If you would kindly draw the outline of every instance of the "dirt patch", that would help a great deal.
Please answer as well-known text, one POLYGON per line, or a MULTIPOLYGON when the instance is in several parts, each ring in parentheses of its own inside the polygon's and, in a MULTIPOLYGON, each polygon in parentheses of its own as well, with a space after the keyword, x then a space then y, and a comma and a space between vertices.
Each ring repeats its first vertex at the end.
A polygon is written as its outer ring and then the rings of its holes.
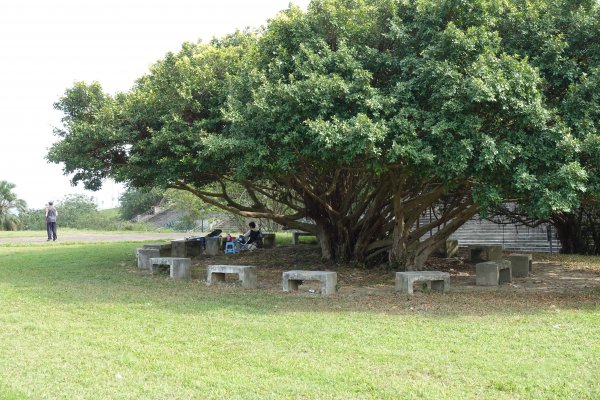
MULTIPOLYGON (((513 282, 495 287, 475 286, 475 268, 466 258, 466 252, 461 253, 458 257, 449 259, 432 257, 428 261, 425 269, 449 272, 451 276, 451 291, 446 294, 416 290, 415 295, 411 297, 394 293, 395 272, 384 265, 378 268, 366 269, 355 265, 339 264, 322 260, 318 246, 306 244, 296 246, 282 245, 272 249, 263 249, 231 255, 199 256, 194 259, 193 278, 199 281, 206 281, 206 267, 210 264, 254 265, 258 267, 258 288, 277 299, 277 295, 308 301, 296 303, 300 310, 308 304, 312 307, 322 307, 328 310, 368 310, 381 312, 432 313, 451 313, 526 312, 542 309, 557 313, 561 308, 600 307, 600 262, 592 263, 599 257, 588 257, 562 258, 545 254, 534 254, 533 271, 528 278, 515 278, 513 282), (282 294, 282 272, 294 269, 319 270, 329 270, 338 272, 339 292, 333 296, 323 297, 308 291, 319 288, 317 282, 306 282, 299 292, 282 294)), ((167 240, 182 239, 186 235, 173 233, 63 233, 59 233, 59 242, 90 242, 167 240)), ((237 293, 239 284, 233 275, 228 277, 227 284, 209 288, 216 293, 230 292, 237 293)), ((15 238, 0 238, 0 242, 46 242, 46 237, 19 237, 15 238)), ((286 308, 292 306, 286 302, 286 308)))
MULTIPOLYGON (((335 295, 335 307, 358 309, 364 308, 382 310, 441 311, 474 310, 480 302, 487 302, 486 311, 497 309, 525 310, 535 308, 569 307, 600 304, 600 269, 570 265, 564 265, 549 261, 534 261, 532 274, 526 278, 514 278, 513 282, 495 287, 475 286, 475 267, 462 257, 447 259, 431 257, 425 269, 449 272, 451 276, 451 291, 446 295, 430 292, 416 292, 412 299, 394 292, 395 272, 386 267, 366 269, 350 265, 332 263, 321 260, 318 247, 309 245, 293 246, 289 245, 231 255, 201 256, 194 259, 194 278, 205 280, 207 266, 211 264, 254 265, 258 267, 259 289, 281 292, 282 286, 281 276, 284 271, 296 269, 337 271, 338 275, 339 292, 335 295)), ((312 296, 311 289, 318 289, 318 283, 306 282, 296 296, 312 296)), ((230 275, 226 285, 236 286, 236 276, 230 275)))

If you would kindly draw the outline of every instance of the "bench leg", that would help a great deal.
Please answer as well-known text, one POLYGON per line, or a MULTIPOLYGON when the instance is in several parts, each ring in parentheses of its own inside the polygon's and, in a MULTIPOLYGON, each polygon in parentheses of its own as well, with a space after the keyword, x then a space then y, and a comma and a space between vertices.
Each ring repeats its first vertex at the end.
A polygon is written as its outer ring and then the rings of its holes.
POLYGON ((400 276, 396 283, 396 291, 397 291, 404 294, 411 295, 413 294, 413 280, 404 276, 400 276))
POLYGON ((257 286, 257 277, 256 270, 245 270, 245 271, 239 274, 239 278, 242 282, 242 286, 245 288, 251 289, 255 289, 257 286))
POLYGON ((337 292, 337 276, 330 276, 321 281, 321 294, 324 295, 329 295, 333 294, 337 292))
POLYGON ((497 262, 485 262, 476 264, 476 285, 481 286, 497 286, 499 282, 499 268, 497 262))
POLYGON ((191 265, 177 264, 176 265, 172 265, 170 268, 170 277, 174 279, 191 279, 191 265))
POLYGON ((506 283, 508 283, 512 281, 511 270, 511 268, 504 268, 499 271, 499 278, 498 280, 499 284, 506 283))

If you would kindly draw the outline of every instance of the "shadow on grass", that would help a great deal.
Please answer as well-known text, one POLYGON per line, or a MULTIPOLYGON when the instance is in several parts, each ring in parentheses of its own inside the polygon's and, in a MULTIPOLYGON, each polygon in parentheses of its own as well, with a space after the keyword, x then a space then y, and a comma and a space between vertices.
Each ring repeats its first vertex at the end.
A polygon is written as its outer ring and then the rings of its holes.
MULTIPOLYGON (((18 291, 19 295, 45 299, 49 302, 68 304, 119 304, 131 306, 148 304, 175 313, 193 314, 210 311, 227 310, 252 314, 323 312, 327 313, 360 312, 441 317, 468 315, 523 314, 553 311, 557 309, 597 309, 600 305, 600 286, 591 285, 588 289, 553 292, 478 289, 474 290, 457 290, 444 294, 433 292, 419 292, 410 297, 393 292, 393 275, 389 270, 369 271, 360 285, 344 284, 336 295, 322 296, 304 291, 283 294, 281 287, 281 270, 296 269, 295 259, 301 269, 311 266, 315 269, 337 267, 307 257, 307 251, 301 251, 286 261, 286 268, 281 268, 281 258, 270 259, 266 252, 249 255, 249 261, 256 265, 260 257, 266 258, 259 268, 259 290, 243 290, 236 281, 209 287, 204 281, 206 264, 223 261, 221 257, 205 260, 194 269, 194 279, 190 281, 174 281, 163 275, 150 276, 135 267, 135 250, 141 243, 122 242, 118 243, 72 244, 48 247, 37 246, 25 247, 0 247, 0 285, 18 291)), ((353 275, 362 276, 358 270, 338 265, 339 274, 349 281, 353 275)))

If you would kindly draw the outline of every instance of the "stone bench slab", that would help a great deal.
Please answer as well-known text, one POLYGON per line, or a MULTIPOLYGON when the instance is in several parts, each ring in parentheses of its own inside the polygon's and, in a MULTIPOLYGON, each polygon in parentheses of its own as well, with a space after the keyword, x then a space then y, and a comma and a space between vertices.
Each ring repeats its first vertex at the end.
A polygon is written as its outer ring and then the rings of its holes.
POLYGON ((329 271, 291 270, 293 271, 287 271, 282 274, 283 284, 283 291, 290 292, 288 291, 298 290, 298 286, 304 281, 316 280, 321 282, 321 294, 327 295, 335 293, 337 290, 337 273, 329 271))
POLYGON ((146 244, 142 247, 145 249, 155 249, 159 250, 160 255, 156 257, 165 257, 172 256, 171 251, 171 243, 163 244, 158 243, 160 244, 146 244))
POLYGON ((209 265, 207 268, 207 282, 210 286, 215 282, 221 282, 225 281, 225 274, 237 274, 244 288, 253 289, 257 287, 257 272, 255 266, 231 265, 209 265))
POLYGON ((510 254, 509 259, 511 263, 511 269, 513 277, 527 277, 532 271, 532 254, 510 254))
POLYGON ((136 251, 137 265, 139 269, 150 270, 152 269, 152 265, 150 263, 150 258, 156 258, 160 257, 160 250, 157 248, 138 248, 136 251))
POLYGON ((169 257, 157 257, 155 258, 150 258, 149 262, 151 266, 151 272, 154 273, 157 271, 159 265, 168 265, 170 268, 170 277, 176 279, 191 279, 191 258, 169 257))
POLYGON ((430 289, 445 292, 449 290, 450 273, 438 271, 407 271, 405 272, 396 272, 395 280, 396 284, 395 288, 397 292, 404 293, 409 295, 413 295, 413 284, 416 282, 425 282, 430 289))
POLYGON ((503 283, 507 283, 512 281, 511 262, 507 260, 501 260, 499 261, 490 261, 476 264, 476 285, 481 286, 497 286, 503 283))
POLYGON ((224 243, 223 238, 219 237, 206 237, 205 240, 205 254, 207 255, 214 256, 220 254, 221 254, 224 249, 224 243))
POLYGON ((179 239, 171 241, 171 257, 184 258, 195 257, 201 255, 204 251, 203 241, 194 239, 179 239))

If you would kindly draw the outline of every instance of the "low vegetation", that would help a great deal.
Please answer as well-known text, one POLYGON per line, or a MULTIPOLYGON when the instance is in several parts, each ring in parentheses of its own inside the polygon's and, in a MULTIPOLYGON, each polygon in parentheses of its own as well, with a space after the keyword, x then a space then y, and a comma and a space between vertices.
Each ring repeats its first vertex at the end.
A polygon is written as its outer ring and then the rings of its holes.
MULTIPOLYGON (((130 221, 122 219, 119 208, 100 210, 98 209, 92 198, 81 195, 68 195, 56 204, 59 212, 58 225, 61 230, 65 228, 84 230, 119 231, 119 230, 132 231, 142 231, 152 229, 145 224, 130 221)), ((30 209, 19 213, 20 224, 25 231, 45 231, 45 221, 44 209, 30 209)))
POLYGON ((447 294, 420 292, 410 299, 393 293, 390 270, 362 270, 320 261, 318 246, 283 247, 235 256, 234 262, 255 262, 259 267, 259 290, 242 290, 233 280, 216 287, 207 287, 203 281, 207 259, 199 260, 192 281, 174 281, 164 276, 149 276, 136 269, 134 253, 141 243, 84 243, 0 244, 0 399, 77 398, 110 399, 219 399, 228 398, 251 399, 388 399, 411 398, 438 399, 592 399, 600 397, 600 344, 600 294, 596 259, 573 260, 572 268, 580 271, 587 260, 592 267, 588 288, 551 291, 543 293, 518 291, 508 286, 502 290, 472 290, 460 285, 447 294), (279 280, 283 261, 287 267, 337 268, 342 286, 339 294, 329 297, 314 296, 305 291, 295 294, 282 293, 279 280))

